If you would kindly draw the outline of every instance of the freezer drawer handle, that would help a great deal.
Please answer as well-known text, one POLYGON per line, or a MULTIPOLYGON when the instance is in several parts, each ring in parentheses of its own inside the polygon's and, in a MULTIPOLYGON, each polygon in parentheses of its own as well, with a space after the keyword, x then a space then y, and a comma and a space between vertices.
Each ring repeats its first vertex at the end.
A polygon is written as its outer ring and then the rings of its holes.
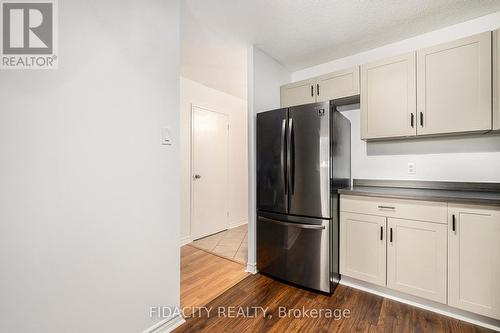
POLYGON ((263 217, 259 217, 259 219, 268 222, 276 224, 281 225, 303 229, 323 230, 325 229, 325 226, 314 225, 304 224, 292 223, 281 221, 274 220, 263 217))
POLYGON ((393 210, 396 208, 393 206, 383 206, 379 205, 378 208, 381 209, 389 209, 393 210))

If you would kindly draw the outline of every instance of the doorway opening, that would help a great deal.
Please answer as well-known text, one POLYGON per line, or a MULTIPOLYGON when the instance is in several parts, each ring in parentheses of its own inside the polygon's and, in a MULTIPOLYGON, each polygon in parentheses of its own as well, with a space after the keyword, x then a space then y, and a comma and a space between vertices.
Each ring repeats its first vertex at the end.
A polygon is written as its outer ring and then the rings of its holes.
POLYGON ((234 39, 227 31, 215 30, 194 12, 188 2, 183 2, 181 9, 181 56, 180 91, 181 217, 181 305, 186 306, 202 306, 209 302, 214 290, 227 290, 247 275, 248 249, 247 235, 249 209, 248 180, 249 176, 248 153, 248 44, 240 39, 234 39))
POLYGON ((190 235, 181 247, 181 307, 186 308, 203 306, 245 278, 249 274, 245 271, 247 260, 247 196, 247 150, 246 132, 240 129, 246 129, 246 112, 233 112, 219 108, 204 107, 194 103, 196 100, 190 92, 195 84, 185 79, 180 79, 185 90, 181 89, 182 101, 191 101, 189 108, 189 118, 190 129, 188 138, 189 146, 185 147, 188 154, 187 172, 183 172, 185 183, 189 184, 189 189, 184 197, 190 205, 184 205, 188 214, 182 224, 190 235), (242 153, 245 158, 241 160, 238 155, 242 153))
POLYGON ((229 201, 230 197, 228 172, 229 166, 229 140, 230 130, 229 117, 222 113, 198 106, 192 105, 191 167, 192 182, 191 189, 191 233, 193 241, 191 245, 229 259, 245 264, 247 259, 248 246, 247 239, 247 224, 235 225, 230 220, 229 201))

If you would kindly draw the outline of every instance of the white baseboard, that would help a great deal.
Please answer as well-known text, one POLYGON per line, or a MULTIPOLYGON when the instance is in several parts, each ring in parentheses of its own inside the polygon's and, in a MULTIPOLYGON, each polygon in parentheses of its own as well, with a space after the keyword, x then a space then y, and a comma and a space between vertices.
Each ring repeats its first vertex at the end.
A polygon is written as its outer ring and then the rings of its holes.
POLYGON ((340 284, 367 292, 374 294, 396 301, 437 313, 446 316, 470 323, 500 332, 500 320, 497 320, 458 309, 451 307, 447 305, 427 300, 379 286, 352 278, 344 276, 341 276, 340 284))
POLYGON ((171 332, 184 323, 185 323, 185 319, 181 316, 179 315, 174 317, 163 320, 147 329, 141 333, 167 333, 171 332))
POLYGON ((229 225, 229 229, 230 229, 242 226, 248 224, 247 219, 243 219, 245 220, 241 220, 237 222, 234 222, 229 225))
POLYGON ((181 246, 183 246, 192 242, 193 241, 191 237, 192 236, 188 236, 181 238, 180 245, 181 246))
POLYGON ((251 273, 251 274, 255 274, 259 271, 257 271, 256 263, 247 263, 247 266, 245 271, 251 273))

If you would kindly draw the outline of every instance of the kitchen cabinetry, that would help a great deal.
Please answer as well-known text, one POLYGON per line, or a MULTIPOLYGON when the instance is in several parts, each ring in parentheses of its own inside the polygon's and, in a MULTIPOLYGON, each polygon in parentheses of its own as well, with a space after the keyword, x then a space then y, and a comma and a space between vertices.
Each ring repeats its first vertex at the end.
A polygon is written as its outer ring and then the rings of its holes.
POLYGON ((447 207, 446 203, 440 202, 412 200, 372 197, 343 195, 341 199, 341 211, 355 213, 360 213, 385 217, 394 218, 409 219, 447 224, 447 207))
POLYGON ((500 289, 497 284, 500 279, 500 207, 414 200, 358 196, 341 194, 340 203, 340 274, 401 292, 445 304, 460 309, 500 320, 500 289))
POLYGON ((500 319, 500 289, 497 284, 500 279, 500 208, 449 204, 449 211, 448 252, 448 305, 494 318, 500 319))
POLYGON ((396 290, 438 302, 446 303, 447 277, 447 226, 443 224, 401 219, 388 218, 387 226, 388 232, 387 255, 387 287, 396 290))
POLYGON ((491 32, 486 32, 455 41, 438 45, 417 51, 417 91, 418 135, 453 133, 491 130, 492 118, 491 73, 491 32))
POLYGON ((353 96, 360 94, 361 122, 361 139, 366 140, 379 140, 383 139, 472 132, 485 132, 493 130, 500 130, 500 33, 497 29, 492 35, 490 31, 408 53, 310 79, 281 86, 281 106, 285 107, 353 96))
MULTIPOLYGON (((361 138, 365 140, 376 139, 472 132, 486 132, 494 129, 500 129, 499 70, 496 65, 495 115, 492 120, 492 50, 491 31, 479 34, 420 50, 400 56, 382 60, 361 66, 361 138)), ((495 32, 496 60, 498 64, 499 32, 495 32)))
POLYGON ((328 101, 334 99, 351 96, 359 94, 359 65, 352 68, 327 74, 322 76, 311 79, 288 84, 281 87, 281 107, 287 107, 315 102, 328 101))
POLYGON ((361 139, 377 139, 395 137, 416 136, 416 87, 415 52, 367 64, 361 66, 361 95, 360 99, 361 113, 361 139))
POLYGON ((303 81, 297 82, 290 84, 281 87, 281 107, 287 107, 304 104, 313 103, 316 101, 316 97, 315 88, 316 80, 307 80, 303 81))
POLYGON ((317 96, 317 101, 327 101, 335 99, 357 95, 360 93, 360 79, 359 66, 357 66, 352 68, 335 72, 318 77, 316 90, 317 96))
POLYGON ((438 302, 446 303, 447 273, 447 203, 348 196, 341 196, 340 253, 340 273, 361 280, 438 302), (412 215, 415 220, 409 219, 412 215))
POLYGON ((379 285, 385 286, 386 282, 386 220, 384 217, 362 214, 346 213, 342 213, 340 229, 341 230, 340 245, 340 273, 359 279, 379 285))
POLYGON ((493 49, 494 47, 493 56, 494 86, 494 97, 493 102, 494 106, 493 115, 493 130, 500 130, 500 30, 496 30, 493 34, 494 38, 493 39, 493 49))

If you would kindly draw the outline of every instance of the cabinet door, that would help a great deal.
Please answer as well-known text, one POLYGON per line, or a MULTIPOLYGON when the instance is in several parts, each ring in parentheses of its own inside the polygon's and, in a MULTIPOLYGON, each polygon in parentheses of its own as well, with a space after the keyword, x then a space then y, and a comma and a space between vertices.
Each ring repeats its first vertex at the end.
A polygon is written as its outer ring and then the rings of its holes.
POLYGON ((340 273, 344 275, 368 282, 383 286, 386 284, 386 218, 377 216, 341 212, 340 239, 340 273))
POLYGON ((442 303, 446 303, 447 274, 447 225, 418 221, 388 218, 388 227, 387 266, 387 287, 396 290, 431 300, 442 303))
POLYGON ((449 247, 448 251, 449 259, 448 267, 449 283, 448 287, 449 291, 448 300, 448 305, 487 316, 500 319, 500 289, 498 284, 500 280, 500 209, 481 207, 455 205, 449 204, 449 247))
POLYGON ((361 133, 362 139, 370 139, 412 136, 416 135, 416 79, 415 52, 406 54, 361 66, 361 133))
POLYGON ((306 80, 282 86, 281 89, 281 107, 287 107, 304 104, 313 103, 316 101, 315 88, 316 80, 306 80))
POLYGON ((424 49, 417 52, 417 87, 418 135, 491 130, 492 121, 491 46, 491 31, 444 44, 424 49))
POLYGON ((345 70, 335 72, 319 77, 317 83, 316 91, 317 97, 317 101, 328 101, 334 99, 351 96, 359 94, 359 66, 357 66, 352 68, 345 70))
POLYGON ((494 100, 493 123, 493 130, 500 130, 500 30, 496 30, 494 33, 494 39, 493 37, 494 45, 493 44, 494 50, 493 55, 494 57, 493 61, 494 81, 494 100))

